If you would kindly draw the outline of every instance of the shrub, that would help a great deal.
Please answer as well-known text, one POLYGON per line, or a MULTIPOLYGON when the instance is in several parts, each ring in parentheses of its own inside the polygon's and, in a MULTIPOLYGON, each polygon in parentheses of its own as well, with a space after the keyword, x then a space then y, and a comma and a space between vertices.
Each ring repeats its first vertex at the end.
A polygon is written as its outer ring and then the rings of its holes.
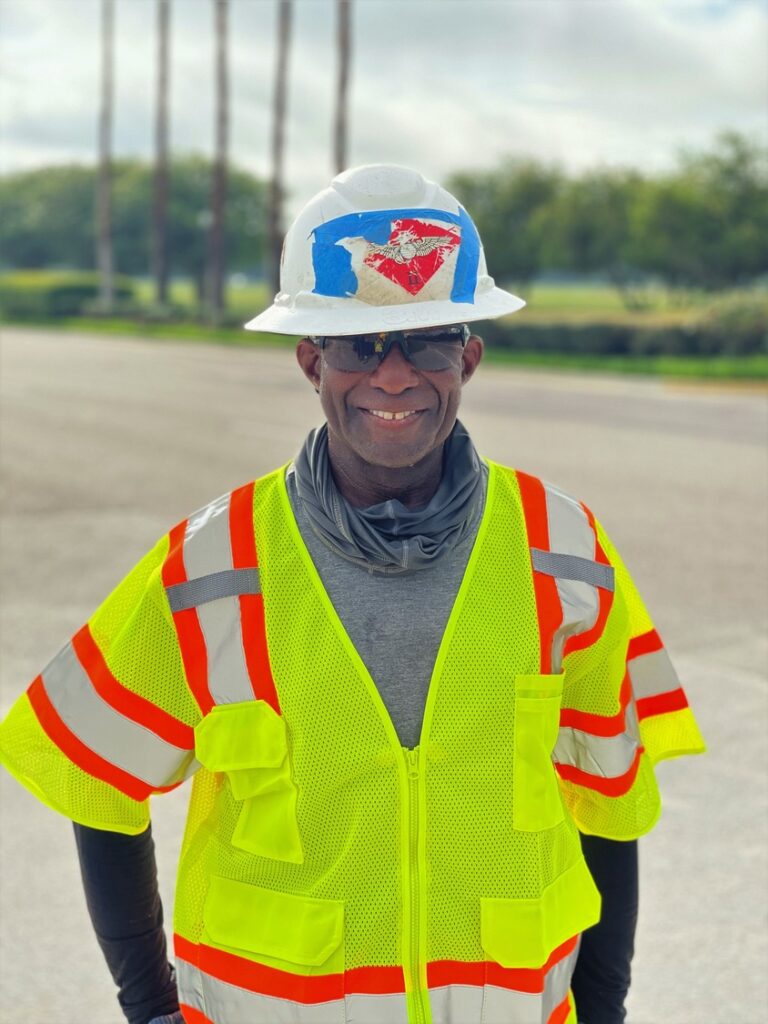
MULTIPOLYGON (((89 303, 93 305, 99 294, 99 278, 96 272, 28 270, 0 276, 0 312, 5 319, 46 319, 79 315, 89 303)), ((124 306, 134 300, 134 286, 130 279, 116 276, 114 283, 115 302, 119 306, 124 306)))
POLYGON ((750 355, 768 352, 768 293, 747 293, 728 296, 713 303, 700 317, 698 327, 702 354, 750 355))

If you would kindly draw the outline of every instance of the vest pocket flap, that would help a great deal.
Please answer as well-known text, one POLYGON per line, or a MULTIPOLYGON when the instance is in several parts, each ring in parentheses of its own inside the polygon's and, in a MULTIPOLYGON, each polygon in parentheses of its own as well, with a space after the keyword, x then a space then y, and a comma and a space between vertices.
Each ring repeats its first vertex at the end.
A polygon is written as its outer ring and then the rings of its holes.
POLYGON ((596 923, 600 917, 600 896, 584 860, 580 860, 545 888, 540 898, 524 899, 481 898, 481 944, 488 956, 503 967, 540 968, 546 963, 552 952, 569 939, 596 923))
POLYGON ((306 966, 321 966, 341 944, 343 937, 344 901, 319 899, 283 893, 213 875, 205 904, 203 918, 207 934, 215 943, 306 966))
POLYGON ((226 771, 256 767, 276 767, 281 765, 287 754, 287 739, 284 719, 268 704, 263 699, 215 706, 210 712, 195 728, 195 751, 197 760, 210 771, 226 771))

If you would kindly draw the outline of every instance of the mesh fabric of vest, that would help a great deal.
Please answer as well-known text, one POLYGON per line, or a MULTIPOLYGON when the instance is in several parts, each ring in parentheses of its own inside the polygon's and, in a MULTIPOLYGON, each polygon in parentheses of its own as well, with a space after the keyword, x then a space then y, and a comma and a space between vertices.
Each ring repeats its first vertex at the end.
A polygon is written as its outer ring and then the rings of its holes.
MULTIPOLYGON (((205 938, 200 921, 210 873, 271 889, 345 901, 345 968, 402 963, 403 901, 408 897, 408 794, 404 753, 380 696, 334 612, 297 529, 280 473, 256 484, 255 519, 271 666, 288 732, 292 774, 299 790, 297 817, 304 850, 304 864, 287 863, 239 851, 230 841, 241 809, 225 778, 200 770, 196 777, 180 867, 175 924, 177 932, 194 942, 205 938)), ((539 641, 527 538, 514 472, 492 468, 486 512, 434 669, 420 746, 427 770, 420 809, 422 845, 418 858, 419 883, 426 896, 414 925, 429 959, 484 960, 480 942, 480 896, 540 897, 544 887, 582 857, 575 827, 567 820, 540 832, 517 832, 512 828, 514 720, 514 675, 539 672, 539 641)))

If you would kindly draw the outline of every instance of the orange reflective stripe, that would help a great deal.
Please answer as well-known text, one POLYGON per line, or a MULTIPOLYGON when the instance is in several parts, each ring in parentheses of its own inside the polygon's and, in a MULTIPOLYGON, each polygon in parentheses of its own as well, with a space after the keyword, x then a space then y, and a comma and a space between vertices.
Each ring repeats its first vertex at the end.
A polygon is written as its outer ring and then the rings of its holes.
POLYGON ((104 701, 120 714, 145 727, 170 744, 184 750, 194 750, 194 730, 145 698, 124 687, 112 674, 87 624, 72 637, 72 646, 94 689, 104 701))
MULTIPOLYGON (((563 650, 563 658, 576 651, 584 649, 595 643, 602 634, 613 602, 614 592, 598 586, 599 609, 597 618, 592 628, 583 633, 569 637, 565 642, 563 650)), ((595 561, 604 565, 611 565, 599 541, 594 517, 591 511, 587 506, 580 502, 595 538, 595 561)))
POLYGON ((624 676, 619 696, 620 710, 615 716, 603 716, 568 708, 561 709, 560 716, 560 727, 565 728, 575 728, 594 735, 608 737, 621 735, 626 729, 626 709, 630 702, 632 696, 631 681, 627 670, 624 676))
POLYGON ((177 954, 206 973, 220 980, 247 990, 262 994, 303 1003, 317 1003, 342 998, 344 994, 343 973, 305 976, 270 967, 237 955, 202 944, 195 944, 175 935, 174 946, 177 954))
MULTIPOLYGON (((255 697, 264 700, 280 715, 281 711, 269 660, 263 595, 259 594, 239 595, 243 644, 246 666, 255 697)), ((255 482, 251 482, 232 492, 230 503, 230 535, 234 568, 258 568, 258 561, 253 518, 253 498, 255 482)))
POLYGON ((662 648, 664 645, 657 631, 654 629, 631 639, 628 646, 627 657, 628 661, 645 654, 651 653, 662 648))
POLYGON ((639 699, 636 702, 638 721, 654 716, 680 710, 689 706, 686 696, 682 688, 676 690, 639 699))
POLYGON ((570 999, 567 995, 562 1003, 557 1006, 550 1015, 546 1024, 565 1024, 567 1021, 571 1011, 570 999))
POLYGON ((399 994, 405 992, 405 983, 403 970, 401 966, 378 966, 353 968, 345 972, 345 993, 350 994, 399 994))
POLYGON ((319 1003, 341 998, 346 994, 395 994, 406 992, 402 966, 376 966, 356 968, 349 971, 322 975, 300 975, 263 965, 247 958, 202 944, 196 944, 175 933, 174 949, 178 957, 192 964, 205 973, 222 981, 256 993, 308 1004, 319 1003))
POLYGON ((137 802, 143 802, 154 792, 169 792, 181 783, 170 786, 154 788, 107 761, 84 744, 61 719, 46 693, 42 676, 38 676, 27 690, 29 700, 41 726, 45 733, 67 758, 88 774, 105 782, 137 802))
POLYGON ((216 1023, 200 1011, 182 1002, 179 1002, 179 1007, 186 1024, 214 1024, 216 1023))
POLYGON ((572 765, 555 762, 556 771, 564 779, 607 796, 615 797, 623 795, 630 790, 635 780, 644 748, 640 745, 635 752, 631 766, 628 771, 619 776, 608 778, 591 774, 572 765))
MULTIPOLYGON (((208 687, 208 666, 207 649, 195 607, 193 607, 172 613, 177 633, 181 655, 189 688, 203 715, 207 714, 215 704, 208 687)), ((188 520, 184 520, 171 530, 169 551, 161 572, 165 588, 188 581, 183 555, 184 540, 188 520)))
POLYGON ((481 986, 489 984, 504 988, 538 995, 544 991, 547 973, 557 964, 572 954, 576 948, 579 936, 574 936, 553 950, 546 962, 539 968, 505 968, 493 961, 482 961, 468 962, 447 960, 443 961, 432 961, 427 964, 427 979, 429 988, 437 988, 449 985, 464 985, 481 986))
MULTIPOLYGON (((540 637, 540 670, 542 674, 550 674, 552 667, 552 646, 555 632, 562 623, 563 615, 555 578, 536 571, 531 563, 540 637)), ((516 475, 520 491, 528 538, 529 548, 535 548, 550 551, 545 487, 540 480, 518 470, 516 475)))

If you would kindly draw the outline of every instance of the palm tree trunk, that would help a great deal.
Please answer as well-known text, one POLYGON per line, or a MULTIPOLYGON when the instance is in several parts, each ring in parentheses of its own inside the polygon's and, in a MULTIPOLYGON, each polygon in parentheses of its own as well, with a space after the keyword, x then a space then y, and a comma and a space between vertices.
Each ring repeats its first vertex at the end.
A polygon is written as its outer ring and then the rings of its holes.
POLYGON ((229 116, 229 99, 227 35, 228 9, 228 0, 214 0, 216 51, 215 67, 216 85, 215 150, 213 167, 211 201, 211 226, 209 238, 209 309, 211 321, 215 324, 219 322, 225 305, 225 216, 227 185, 227 159, 229 116))
POLYGON ((276 71, 273 106, 272 169, 269 208, 269 240, 270 276, 273 292, 277 293, 279 289, 279 271, 283 232, 282 221, 282 207, 284 195, 284 173, 283 160, 287 95, 287 72, 290 41, 292 4, 290 0, 278 0, 278 26, 276 71))
POLYGON ((340 172, 347 166, 348 156, 347 134, 348 116, 348 88, 351 52, 351 0, 337 0, 337 26, 338 66, 334 142, 334 157, 336 173, 340 172))
POLYGON ((168 179, 168 120, 170 0, 157 0, 157 82, 155 136, 155 164, 152 227, 152 271, 155 283, 156 304, 161 307, 167 305, 168 289, 167 225, 168 179))
POLYGON ((101 78, 101 105, 99 121, 99 167, 97 197, 97 232, 96 253, 99 276, 99 301, 102 311, 107 313, 112 310, 114 297, 113 260, 111 229, 111 152, 112 130, 114 52, 114 0, 101 0, 101 53, 102 57, 101 78))

